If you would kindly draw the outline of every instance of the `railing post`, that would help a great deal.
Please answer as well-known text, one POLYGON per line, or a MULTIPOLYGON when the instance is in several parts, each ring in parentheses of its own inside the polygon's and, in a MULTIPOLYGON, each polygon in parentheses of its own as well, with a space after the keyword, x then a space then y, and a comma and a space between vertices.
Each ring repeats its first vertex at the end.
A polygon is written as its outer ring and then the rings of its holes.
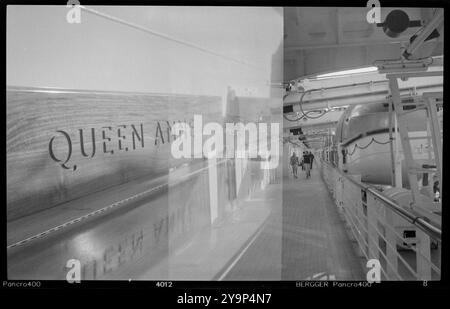
POLYGON ((329 178, 331 183, 330 185, 331 191, 332 189, 332 195, 335 202, 336 200, 336 194, 337 182, 338 180, 336 171, 332 170, 330 172, 330 178, 329 178))
MULTIPOLYGON (((362 202, 361 188, 355 185, 349 180, 345 179, 345 182, 349 185, 345 188, 350 194, 351 200, 347 201, 351 208, 351 212, 358 218, 354 220, 357 228, 366 242, 367 242, 368 238, 367 237, 367 233, 363 230, 366 229, 367 231, 367 216, 363 213, 362 202), (361 226, 361 222, 366 225, 363 227, 361 226)), ((360 175, 348 175, 348 177, 360 182, 360 175)), ((360 249, 364 255, 368 254, 368 247, 364 248, 360 248, 360 249)), ((364 242, 361 242, 361 245, 364 245, 364 242)))
POLYGON ((333 194, 337 205, 339 209, 342 209, 343 201, 344 203, 342 192, 344 184, 342 179, 336 170, 333 174, 334 190, 334 194, 333 194))
POLYGON ((217 218, 218 216, 218 180, 217 173, 218 175, 217 168, 217 157, 213 157, 208 160, 208 170, 207 174, 209 187, 209 202, 210 218, 210 222, 212 225, 217 218))
MULTIPOLYGON (((420 219, 377 190, 361 183, 361 176, 344 174, 338 170, 324 163, 324 178, 327 182, 328 189, 333 192, 333 197, 338 208, 342 212, 349 227, 359 246, 359 253, 370 259, 376 259, 380 260, 385 280, 402 280, 403 275, 399 271, 400 260, 410 272, 416 275, 418 280, 431 280, 433 272, 440 276, 440 259, 431 264, 431 237, 435 237, 439 244, 441 240, 441 232, 439 228, 420 219), (398 252, 397 242, 407 242, 407 240, 399 234, 398 228, 407 227, 411 229, 411 225, 415 226, 416 234, 416 270, 404 256, 398 252), (380 239, 384 240, 380 246, 380 239), (382 247, 386 241, 386 248, 382 247)), ((440 251, 440 247, 433 252, 433 256, 440 251)))
POLYGON ((334 192, 335 200, 338 196, 339 198, 340 204, 342 204, 343 199, 341 193, 341 189, 343 185, 341 176, 339 174, 335 169, 333 173, 334 192))
POLYGON ((369 259, 375 259, 379 260, 380 255, 379 248, 379 237, 378 232, 376 229, 378 222, 376 214, 378 201, 370 194, 368 194, 366 199, 367 211, 367 219, 368 241, 368 255, 369 259))
POLYGON ((387 241, 386 248, 387 265, 386 268, 387 268, 386 272, 389 280, 396 280, 393 278, 397 278, 395 274, 398 273, 398 259, 397 242, 397 238, 398 238, 394 232, 395 231, 394 218, 394 214, 392 210, 385 208, 385 217, 386 225, 391 228, 385 227, 385 237, 387 241))
POLYGON ((416 236, 417 240, 416 249, 417 250, 416 255, 416 266, 417 264, 416 270, 419 279, 424 280, 431 280, 431 268, 430 264, 431 258, 431 248, 430 237, 425 233, 418 229, 416 229, 416 236))

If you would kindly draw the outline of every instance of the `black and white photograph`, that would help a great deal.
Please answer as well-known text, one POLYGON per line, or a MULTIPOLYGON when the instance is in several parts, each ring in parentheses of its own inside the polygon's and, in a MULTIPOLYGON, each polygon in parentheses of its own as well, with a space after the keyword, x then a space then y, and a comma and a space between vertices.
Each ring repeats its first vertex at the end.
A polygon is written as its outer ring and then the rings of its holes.
POLYGON ((271 292, 240 293, 237 289, 216 299, 206 292, 197 298, 181 291, 181 286, 219 289, 223 286, 274 287, 299 291, 304 288, 352 288, 369 290, 374 286, 410 284, 422 289, 439 286, 446 275, 440 271, 447 247, 443 238, 443 186, 444 6, 440 3, 393 6, 387 1, 356 1, 354 6, 299 4, 295 6, 275 5, 221 5, 101 4, 72 0, 58 4, 4 4, 6 55, 6 97, 5 242, 3 289, 132 286, 146 282, 148 289, 178 288, 173 304, 251 303, 264 305, 275 301, 271 292))

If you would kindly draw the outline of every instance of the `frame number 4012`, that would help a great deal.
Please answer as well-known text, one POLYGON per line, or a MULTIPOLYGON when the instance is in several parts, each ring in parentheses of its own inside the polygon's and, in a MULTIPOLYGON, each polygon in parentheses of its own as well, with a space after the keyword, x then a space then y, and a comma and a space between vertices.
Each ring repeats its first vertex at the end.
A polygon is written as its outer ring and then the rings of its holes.
POLYGON ((169 288, 173 286, 173 283, 169 281, 159 281, 161 282, 157 282, 156 285, 158 287, 169 287, 169 288))

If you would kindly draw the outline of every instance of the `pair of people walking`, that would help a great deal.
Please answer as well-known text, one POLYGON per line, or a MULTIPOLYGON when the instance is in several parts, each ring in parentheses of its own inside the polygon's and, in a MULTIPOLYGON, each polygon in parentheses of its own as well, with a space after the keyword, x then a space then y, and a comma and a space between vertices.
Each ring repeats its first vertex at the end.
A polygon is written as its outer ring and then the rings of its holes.
POLYGON ((311 176, 311 170, 314 158, 313 154, 307 151, 303 152, 303 157, 301 161, 302 162, 299 162, 299 158, 297 157, 295 152, 294 151, 290 159, 290 165, 292 166, 292 170, 294 178, 298 178, 297 173, 298 164, 302 166, 302 170, 306 170, 306 178, 310 178, 311 176))

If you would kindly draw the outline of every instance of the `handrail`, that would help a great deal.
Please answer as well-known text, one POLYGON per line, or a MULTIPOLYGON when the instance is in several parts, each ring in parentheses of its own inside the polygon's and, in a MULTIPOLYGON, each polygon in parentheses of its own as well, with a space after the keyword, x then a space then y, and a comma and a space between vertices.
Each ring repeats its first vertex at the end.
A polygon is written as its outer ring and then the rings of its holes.
POLYGON ((329 167, 333 168, 339 172, 339 174, 357 186, 369 192, 379 199, 393 211, 418 228, 424 232, 431 237, 439 241, 440 243, 441 239, 442 233, 441 229, 429 223, 422 218, 415 215, 406 210, 393 201, 374 189, 350 177, 349 176, 333 166, 332 166, 327 162, 320 158, 322 164, 325 163, 329 167))

